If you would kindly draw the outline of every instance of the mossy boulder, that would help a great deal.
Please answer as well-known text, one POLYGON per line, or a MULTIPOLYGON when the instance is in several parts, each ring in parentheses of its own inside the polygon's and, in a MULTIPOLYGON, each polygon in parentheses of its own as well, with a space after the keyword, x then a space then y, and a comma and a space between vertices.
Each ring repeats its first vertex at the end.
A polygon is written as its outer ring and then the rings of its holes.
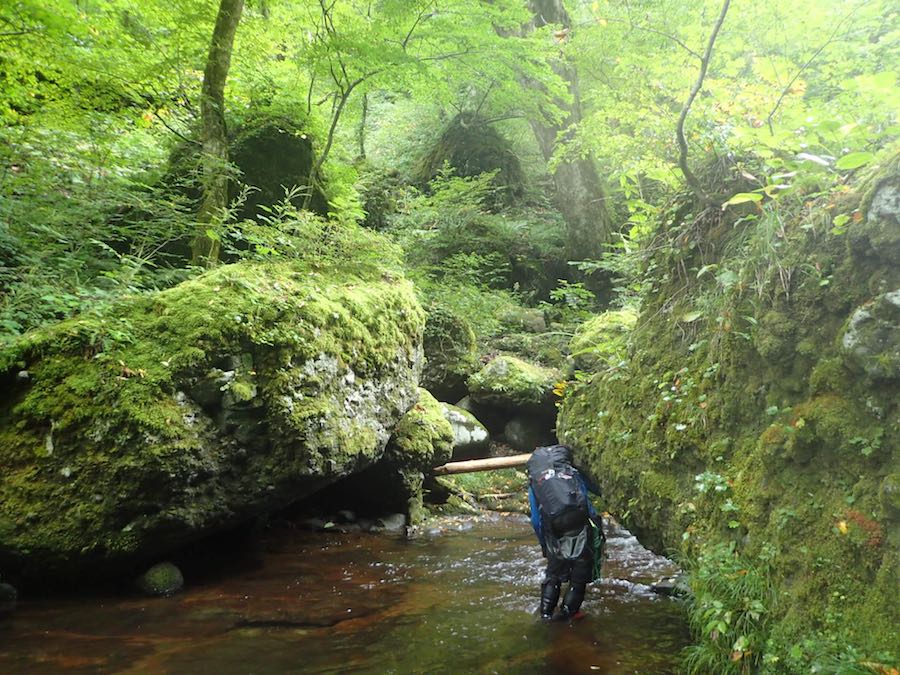
POLYGON ((497 202, 511 203, 524 193, 524 172, 510 142, 486 120, 478 116, 466 113, 457 116, 450 122, 433 145, 419 160, 413 170, 413 179, 425 185, 443 171, 445 164, 450 166, 455 174, 461 177, 473 177, 496 170, 494 185, 497 189, 497 202))
POLYGON ((434 467, 450 460, 454 438, 450 423, 445 418, 442 405, 427 391, 419 388, 417 401, 399 420, 382 458, 373 466, 342 481, 331 490, 332 498, 340 500, 345 507, 349 505, 366 512, 383 513, 404 512, 412 524, 420 523, 424 516, 422 501, 424 476, 434 467))
POLYGON ((597 370, 604 367, 616 365, 625 358, 628 335, 633 328, 637 317, 636 312, 630 309, 621 309, 608 311, 590 319, 579 327, 570 344, 571 358, 575 370, 597 370))
POLYGON ((433 304, 428 307, 423 341, 426 360, 420 384, 440 400, 457 400, 466 394, 466 381, 469 375, 478 369, 476 338, 474 331, 466 319, 453 311, 438 304, 433 304))
POLYGON ((423 471, 447 462, 451 456, 454 440, 454 436, 450 422, 445 418, 444 405, 436 400, 427 390, 419 388, 418 393, 418 401, 402 417, 397 425, 385 455, 385 459, 399 465, 423 471))
POLYGON ((181 590, 184 584, 184 578, 179 568, 171 562, 164 562, 153 565, 135 580, 136 587, 143 593, 149 596, 170 596, 181 590))
POLYGON ((8 573, 76 573, 89 565, 93 570, 138 558, 157 557, 188 541, 283 507, 379 460, 398 421, 417 400, 424 315, 408 282, 392 270, 347 256, 335 267, 319 262, 244 263, 220 267, 163 292, 127 299, 101 315, 83 315, 28 335, 0 356, 0 466, 0 563, 8 573), (29 378, 15 377, 24 368, 29 378))
MULTIPOLYGON (((234 179, 229 184, 229 199, 233 201, 241 197, 237 214, 239 218, 254 219, 266 213, 265 209, 283 201, 287 195, 287 189, 300 188, 291 195, 290 202, 298 208, 303 207, 311 190, 307 207, 324 216, 328 210, 328 198, 319 186, 309 187, 311 170, 316 160, 312 139, 302 121, 276 114, 255 114, 240 120, 232 120, 229 126, 229 160, 236 168, 234 179), (251 188, 244 193, 245 186, 251 188)), ((201 161, 198 144, 183 143, 176 148, 170 158, 168 171, 163 178, 163 183, 199 204, 201 193, 199 186, 193 178, 201 161)))
POLYGON ((468 379, 468 386, 471 398, 477 404, 491 406, 509 411, 528 410, 552 414, 555 408, 553 389, 555 384, 562 378, 558 370, 537 365, 513 356, 502 355, 494 358, 479 371, 468 379))
POLYGON ((452 459, 456 460, 476 458, 485 456, 490 443, 490 435, 486 427, 468 410, 442 402, 442 410, 445 418, 450 424, 453 436, 452 459))

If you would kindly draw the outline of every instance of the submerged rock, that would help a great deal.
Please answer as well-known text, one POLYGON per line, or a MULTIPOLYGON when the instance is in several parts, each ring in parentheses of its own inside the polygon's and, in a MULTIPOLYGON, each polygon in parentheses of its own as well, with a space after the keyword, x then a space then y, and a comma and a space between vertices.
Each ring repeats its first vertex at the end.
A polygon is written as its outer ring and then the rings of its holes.
POLYGON ((512 411, 522 410, 542 411, 552 415, 555 411, 553 387, 561 378, 559 371, 533 364, 513 356, 502 355, 493 359, 481 370, 469 378, 468 383, 471 398, 475 403, 493 406, 512 411))
POLYGON ((149 596, 171 596, 183 588, 184 578, 179 568, 171 562, 163 562, 152 566, 135 580, 135 584, 140 591, 149 596))
POLYGON ((467 459, 484 456, 490 444, 490 434, 483 424, 470 412, 462 408, 445 403, 441 403, 443 413, 445 418, 450 424, 453 436, 452 460, 467 459))
POLYGON ((402 513, 395 513, 377 518, 370 531, 400 532, 404 530, 407 522, 406 516, 402 513))
MULTIPOLYGON (((103 317, 83 316, 29 334, 0 356, 0 466, 0 566, 36 575, 55 572, 71 574, 141 557, 160 557, 174 547, 285 506, 379 460, 399 420, 415 402, 422 360, 421 337, 424 320, 410 284, 391 271, 345 258, 338 269, 300 261, 225 265, 160 293, 125 300, 103 317), (32 378, 15 385, 15 374, 26 367, 32 378)), ((438 411, 448 439, 442 451, 449 457, 450 428, 438 411)), ((360 240, 354 246, 381 245, 360 240)))
POLYGON ((14 610, 17 603, 18 594, 15 587, 7 583, 0 582, 0 618, 14 610))

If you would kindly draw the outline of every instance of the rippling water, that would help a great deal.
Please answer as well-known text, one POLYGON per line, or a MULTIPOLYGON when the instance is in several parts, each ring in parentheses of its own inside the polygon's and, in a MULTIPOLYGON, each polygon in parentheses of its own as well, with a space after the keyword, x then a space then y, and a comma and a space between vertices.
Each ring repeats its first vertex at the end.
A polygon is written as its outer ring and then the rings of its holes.
POLYGON ((102 597, 22 602, 11 618, 0 622, 0 672, 5 673, 207 673, 506 673, 673 673, 678 650, 688 642, 687 630, 678 603, 651 593, 648 583, 676 570, 671 563, 644 550, 624 529, 610 527, 603 581, 590 587, 584 607, 587 617, 575 623, 540 624, 536 614, 543 563, 527 519, 494 516, 476 521, 451 521, 442 533, 427 532, 412 540, 382 535, 277 531, 266 536, 251 565, 222 579, 192 585, 172 599, 102 597))

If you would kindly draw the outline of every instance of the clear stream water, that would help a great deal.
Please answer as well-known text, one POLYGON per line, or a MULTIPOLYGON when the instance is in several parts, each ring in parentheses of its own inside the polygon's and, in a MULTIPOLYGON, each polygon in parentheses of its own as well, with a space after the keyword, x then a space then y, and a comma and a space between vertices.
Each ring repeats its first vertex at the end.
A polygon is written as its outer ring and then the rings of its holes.
POLYGON ((171 599, 108 596, 22 601, 14 614, 0 622, 0 673, 210 673, 215 674, 334 673, 673 673, 678 652, 688 641, 687 627, 677 602, 654 594, 647 584, 676 570, 671 562, 647 552, 626 530, 610 525, 603 581, 590 586, 584 608, 588 615, 578 622, 542 624, 535 615, 543 564, 538 547, 525 517, 493 515, 473 520, 452 521, 440 532, 426 532, 411 540, 391 535, 320 533, 284 529, 264 535, 252 557, 252 564, 192 585, 171 599))

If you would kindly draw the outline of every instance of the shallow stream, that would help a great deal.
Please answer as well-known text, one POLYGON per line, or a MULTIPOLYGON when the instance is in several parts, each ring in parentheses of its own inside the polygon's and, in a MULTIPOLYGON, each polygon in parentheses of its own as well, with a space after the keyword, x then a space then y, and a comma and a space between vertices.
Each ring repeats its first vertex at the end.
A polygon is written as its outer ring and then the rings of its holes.
POLYGON ((675 570, 671 563, 644 550, 624 529, 610 527, 603 581, 588 588, 585 619, 572 623, 541 624, 536 616, 538 589, 543 567, 538 547, 525 517, 494 515, 473 520, 450 521, 442 532, 426 532, 411 540, 389 535, 325 533, 285 530, 268 533, 240 569, 195 583, 173 598, 99 597, 22 601, 13 615, 0 623, 0 673, 211 673, 215 674, 332 673, 666 673, 674 671, 678 651, 689 639, 679 604, 654 594, 647 584, 675 570))

